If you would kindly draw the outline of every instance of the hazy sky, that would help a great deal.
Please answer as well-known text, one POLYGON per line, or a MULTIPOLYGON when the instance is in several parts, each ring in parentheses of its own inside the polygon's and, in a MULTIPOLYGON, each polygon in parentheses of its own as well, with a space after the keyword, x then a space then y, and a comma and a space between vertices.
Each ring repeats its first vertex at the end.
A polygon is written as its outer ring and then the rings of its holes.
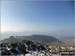
POLYGON ((1 32, 5 32, 9 31, 16 32, 28 31, 39 32, 49 32, 47 33, 52 32, 58 32, 56 33, 64 31, 66 33, 71 32, 72 35, 74 33, 72 33, 74 30, 73 31, 74 27, 74 2, 61 2, 63 1, 59 2, 58 1, 56 2, 50 2, 52 1, 48 2, 50 1, 46 2, 38 1, 39 2, 34 2, 18 1, 2 1, 1 4, 1 32))

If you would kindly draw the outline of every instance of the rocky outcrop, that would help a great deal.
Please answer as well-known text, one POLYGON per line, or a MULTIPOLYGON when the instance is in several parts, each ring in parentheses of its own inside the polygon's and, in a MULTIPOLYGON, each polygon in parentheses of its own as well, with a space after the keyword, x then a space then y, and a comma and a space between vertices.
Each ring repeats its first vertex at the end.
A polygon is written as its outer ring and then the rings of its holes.
POLYGON ((7 43, 1 44, 1 48, 0 46, 1 50, 1 54, 4 55, 8 55, 21 54, 25 54, 29 52, 30 51, 35 51, 46 50, 46 47, 45 49, 44 45, 36 43, 35 41, 35 43, 31 41, 27 40, 22 40, 24 41, 20 41, 15 43, 7 43), (3 49, 3 47, 4 47, 4 48, 3 49))

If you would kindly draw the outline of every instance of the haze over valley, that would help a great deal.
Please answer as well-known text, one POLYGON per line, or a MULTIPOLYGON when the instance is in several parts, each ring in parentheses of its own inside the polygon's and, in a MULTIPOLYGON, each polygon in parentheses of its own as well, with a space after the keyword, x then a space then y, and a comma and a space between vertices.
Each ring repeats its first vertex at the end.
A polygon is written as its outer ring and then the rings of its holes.
POLYGON ((14 1, 16 0, 10 1, 6 0, 6 1, 1 0, 1 26, 0 30, 1 28, 0 44, 0 52, 2 56, 5 55, 16 55, 16 56, 18 55, 23 56, 21 55, 26 56, 56 56, 73 55, 71 56, 75 55, 75 44, 74 46, 75 42, 74 29, 74 5, 75 7, 74 1, 42 1, 44 0, 40 1, 31 1, 33 0, 25 1, 14 1))

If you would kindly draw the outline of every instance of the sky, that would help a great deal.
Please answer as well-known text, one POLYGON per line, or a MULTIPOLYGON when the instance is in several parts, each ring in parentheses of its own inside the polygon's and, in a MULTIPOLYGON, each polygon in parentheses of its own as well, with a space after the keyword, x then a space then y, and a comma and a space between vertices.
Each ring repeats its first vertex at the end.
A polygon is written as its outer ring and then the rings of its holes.
POLYGON ((1 33, 6 32, 32 32, 32 34, 37 32, 40 33, 40 32, 46 34, 56 34, 58 33, 60 35, 64 35, 62 34, 67 35, 73 35, 74 31, 74 2, 70 1, 64 2, 66 1, 59 1, 61 2, 57 1, 52 1, 54 2, 50 1, 46 2, 48 1, 37 1, 39 2, 35 1, 1 1, 1 33))

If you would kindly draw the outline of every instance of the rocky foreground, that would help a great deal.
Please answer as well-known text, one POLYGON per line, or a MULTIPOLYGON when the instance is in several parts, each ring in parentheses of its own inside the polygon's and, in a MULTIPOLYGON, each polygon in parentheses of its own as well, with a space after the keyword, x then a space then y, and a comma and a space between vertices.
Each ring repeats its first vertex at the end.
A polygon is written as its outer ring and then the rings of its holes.
MULTIPOLYGON (((49 46, 45 45, 46 44, 41 44, 35 41, 23 40, 21 41, 14 43, 2 43, 0 47, 0 49, 1 55, 0 56, 4 56, 5 55, 6 56, 10 55, 11 56, 62 56, 58 54, 61 54, 59 53, 59 48, 54 46, 51 47, 51 45, 49 49, 49 46)), ((73 54, 69 55, 72 56, 70 55, 74 56, 74 51, 73 53, 71 49, 66 50, 68 49, 61 49, 60 51, 64 51, 62 50, 67 51, 69 51, 73 54)))
POLYGON ((40 52, 41 50, 45 50, 44 51, 48 49, 43 45, 37 42, 27 41, 29 40, 25 40, 15 43, 2 43, 0 49, 1 55, 14 55, 25 54, 23 55, 30 53, 32 53, 33 50, 33 54, 35 50, 36 51, 40 52))

